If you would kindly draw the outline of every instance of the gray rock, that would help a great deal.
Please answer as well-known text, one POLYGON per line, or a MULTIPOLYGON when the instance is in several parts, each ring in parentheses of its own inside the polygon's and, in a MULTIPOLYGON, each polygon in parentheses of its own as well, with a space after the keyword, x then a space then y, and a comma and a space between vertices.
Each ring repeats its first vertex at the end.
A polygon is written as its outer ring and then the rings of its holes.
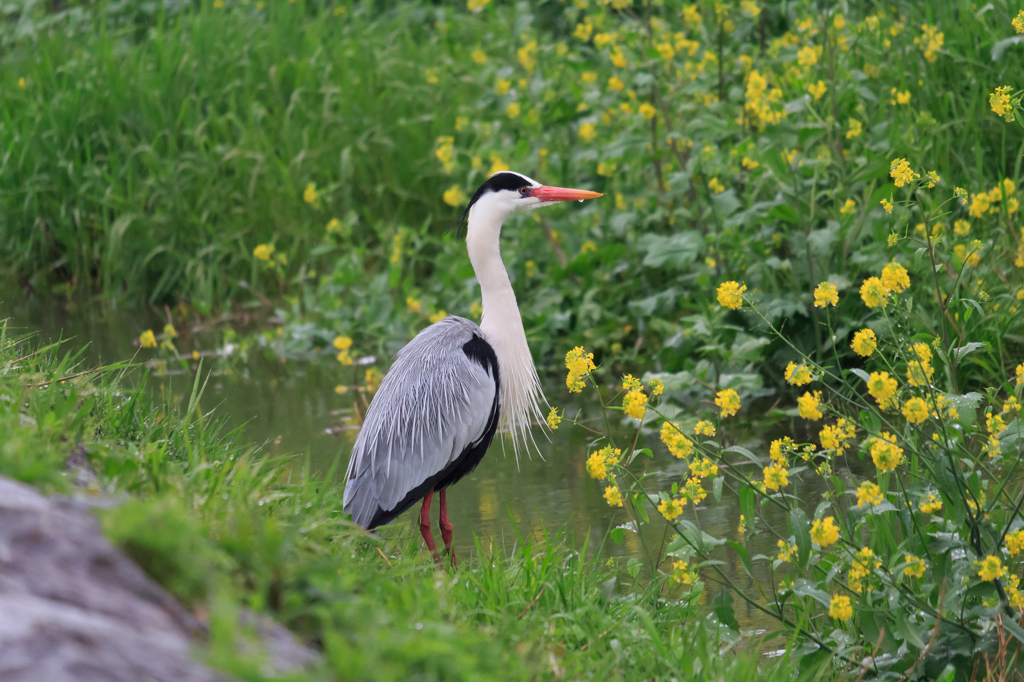
POLYGON ((0 477, 0 680, 7 682, 151 682, 211 682, 228 678, 193 660, 190 637, 203 634, 199 622, 100 533, 97 521, 85 506, 61 498, 48 499, 28 486, 0 477))

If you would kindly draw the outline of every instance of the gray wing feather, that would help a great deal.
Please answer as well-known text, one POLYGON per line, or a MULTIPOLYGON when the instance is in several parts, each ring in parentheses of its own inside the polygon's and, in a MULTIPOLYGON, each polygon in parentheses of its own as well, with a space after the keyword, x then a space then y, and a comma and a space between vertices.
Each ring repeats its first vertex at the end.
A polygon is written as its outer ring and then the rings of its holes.
POLYGON ((408 493, 442 470, 471 444, 479 440, 484 433, 496 390, 494 378, 478 363, 468 358, 462 348, 475 335, 482 336, 476 324, 462 318, 450 316, 422 331, 400 351, 372 401, 354 447, 346 476, 344 507, 356 523, 366 526, 379 508, 385 511, 393 510, 408 493))

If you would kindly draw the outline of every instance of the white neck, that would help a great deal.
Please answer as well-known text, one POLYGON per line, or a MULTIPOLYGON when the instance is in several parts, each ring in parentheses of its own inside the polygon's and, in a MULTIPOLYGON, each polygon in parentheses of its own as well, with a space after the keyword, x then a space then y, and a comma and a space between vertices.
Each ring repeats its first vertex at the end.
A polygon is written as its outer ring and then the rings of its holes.
POLYGON ((467 247, 469 256, 481 289, 483 314, 480 327, 485 339, 493 348, 498 360, 501 384, 501 431, 511 433, 514 449, 518 453, 520 440, 525 447, 532 439, 530 428, 533 423, 545 424, 539 402, 546 403, 526 338, 515 295, 500 255, 499 240, 504 213, 490 202, 479 202, 470 210, 467 233, 467 247))

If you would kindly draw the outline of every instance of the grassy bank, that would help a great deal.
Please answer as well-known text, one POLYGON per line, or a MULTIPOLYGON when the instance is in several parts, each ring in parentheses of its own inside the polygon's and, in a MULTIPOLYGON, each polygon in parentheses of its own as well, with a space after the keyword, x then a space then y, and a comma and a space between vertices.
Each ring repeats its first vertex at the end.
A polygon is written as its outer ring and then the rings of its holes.
POLYGON ((237 609, 242 605, 271 615, 325 654, 322 669, 293 677, 297 680, 356 679, 646 679, 685 675, 689 679, 768 679, 781 672, 765 661, 729 650, 734 634, 705 625, 693 605, 677 600, 669 586, 636 586, 622 566, 594 559, 594 547, 573 547, 571 539, 557 536, 542 544, 511 537, 506 547, 484 547, 455 571, 439 570, 419 551, 420 539, 403 524, 375 539, 350 526, 341 515, 340 490, 322 484, 319 476, 287 461, 270 461, 237 433, 223 433, 215 415, 203 412, 201 378, 188 401, 178 406, 155 404, 145 381, 135 387, 133 369, 81 367, 55 347, 36 348, 27 341, 4 335, 0 341, 0 392, 5 401, 0 416, 0 472, 49 492, 127 497, 112 511, 100 513, 104 530, 156 579, 211 625, 210 662, 245 679, 260 680, 260 661, 238 656, 233 647, 237 609), (77 465, 95 473, 95 478, 78 474, 77 465))

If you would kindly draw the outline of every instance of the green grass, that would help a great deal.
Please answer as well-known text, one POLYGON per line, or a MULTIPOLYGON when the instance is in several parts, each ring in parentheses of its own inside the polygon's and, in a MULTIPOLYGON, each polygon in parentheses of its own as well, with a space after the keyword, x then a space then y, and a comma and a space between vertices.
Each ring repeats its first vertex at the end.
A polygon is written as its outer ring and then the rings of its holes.
POLYGON ((515 537, 466 557, 458 570, 439 570, 420 550, 421 540, 402 525, 373 539, 348 523, 341 514, 341 490, 293 461, 267 459, 236 432, 224 433, 215 415, 202 412, 202 380, 198 379, 188 403, 172 407, 155 403, 145 382, 135 387, 133 371, 110 366, 61 382, 62 377, 90 370, 63 356, 59 347, 35 348, 27 339, 0 336, 0 392, 7 406, 0 413, 0 472, 49 492, 73 492, 64 462, 73 449, 83 447, 99 482, 87 494, 128 495, 124 502, 100 515, 105 532, 161 584, 198 613, 209 613, 211 640, 207 655, 212 663, 246 680, 261 680, 258 657, 241 657, 233 648, 238 608, 243 606, 271 615, 324 654, 323 668, 289 678, 297 680, 518 679, 645 679, 684 676, 688 679, 774 679, 789 674, 783 666, 731 648, 734 636, 705 624, 695 605, 677 600, 669 586, 636 584, 620 564, 604 562, 593 547, 574 547, 571 539, 557 533, 541 542, 515 537))

